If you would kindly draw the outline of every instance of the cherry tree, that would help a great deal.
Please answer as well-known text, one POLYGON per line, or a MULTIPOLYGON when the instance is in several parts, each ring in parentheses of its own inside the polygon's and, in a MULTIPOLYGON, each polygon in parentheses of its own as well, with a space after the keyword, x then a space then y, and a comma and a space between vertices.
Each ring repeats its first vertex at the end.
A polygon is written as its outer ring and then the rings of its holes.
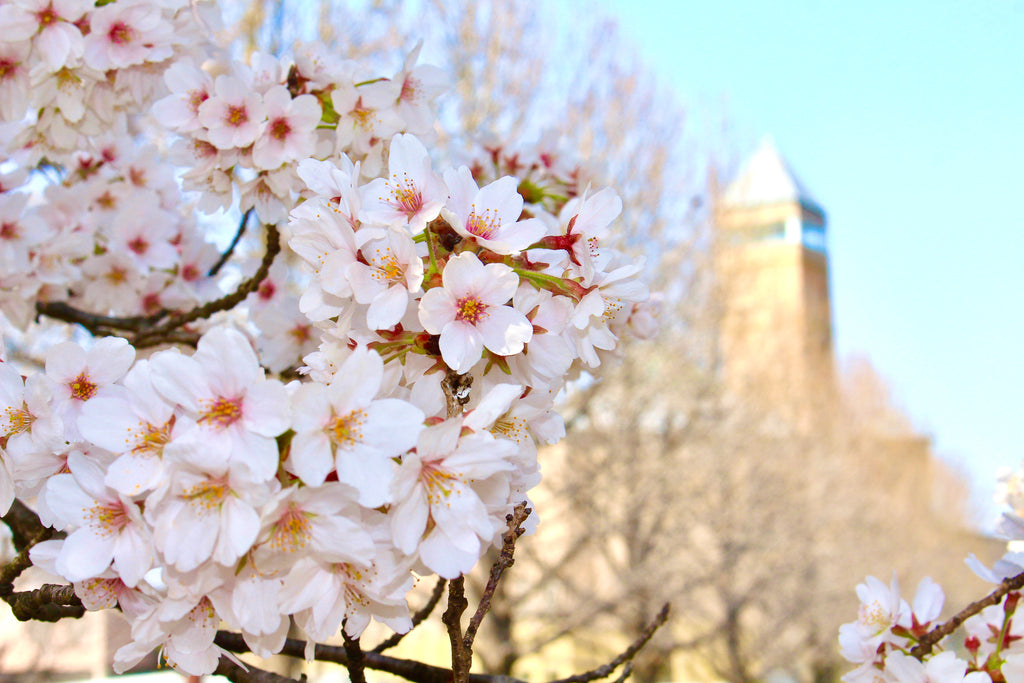
MULTIPOLYGON (((446 167, 438 163, 430 103, 444 87, 444 73, 417 62, 418 47, 391 73, 379 74, 316 43, 298 44, 291 55, 254 54, 240 61, 218 42, 220 19, 215 3, 27 0, 0 5, 0 84, 4 89, 0 191, 0 301, 6 342, 0 364, 0 503, 19 554, 0 571, 0 593, 18 618, 53 621, 89 610, 117 609, 131 628, 114 657, 114 670, 125 671, 155 649, 166 664, 192 676, 218 671, 236 680, 268 680, 272 674, 244 666, 234 654, 286 655, 344 663, 355 682, 371 667, 419 681, 468 680, 474 638, 520 535, 535 525, 528 493, 540 480, 536 444, 556 442, 565 433, 553 399, 580 371, 597 372, 625 335, 650 332, 642 265, 618 252, 610 240, 620 204, 612 189, 593 187, 584 169, 563 152, 538 146, 514 177, 484 163, 446 167), (430 614, 411 611, 406 597, 416 578, 434 575, 449 586, 443 620, 451 641, 451 671, 380 654, 430 614), (500 548, 487 588, 467 623, 464 577, 490 547, 500 548), (31 564, 69 583, 15 591, 14 580, 31 564), (369 651, 359 641, 371 620, 397 635, 369 651), (254 269, 238 256, 247 234, 263 243, 254 269), (210 239, 234 215, 234 239, 221 251, 210 239), (344 646, 323 645, 340 632, 344 646), (288 638, 293 623, 305 639, 288 638)), ((607 675, 632 658, 665 617, 664 611, 623 654, 584 680, 607 675)))

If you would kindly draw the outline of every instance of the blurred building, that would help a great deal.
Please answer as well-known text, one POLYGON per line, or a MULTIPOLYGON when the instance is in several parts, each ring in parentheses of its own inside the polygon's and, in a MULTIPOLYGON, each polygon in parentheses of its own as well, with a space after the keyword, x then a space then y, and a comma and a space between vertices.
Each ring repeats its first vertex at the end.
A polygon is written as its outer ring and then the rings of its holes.
POLYGON ((717 233, 715 261, 720 307, 720 349, 728 388, 737 394, 789 412, 786 417, 806 423, 808 411, 820 405, 823 393, 831 396, 835 383, 832 336, 832 322, 825 212, 791 170, 769 138, 765 140, 716 202, 713 215, 717 233))

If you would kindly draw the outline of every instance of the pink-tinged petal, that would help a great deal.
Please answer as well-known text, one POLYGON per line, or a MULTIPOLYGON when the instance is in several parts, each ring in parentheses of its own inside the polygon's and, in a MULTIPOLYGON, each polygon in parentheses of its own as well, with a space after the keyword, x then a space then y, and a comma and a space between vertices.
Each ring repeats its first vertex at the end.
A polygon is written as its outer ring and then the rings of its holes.
POLYGON ((6 514, 12 504, 15 497, 15 493, 13 477, 2 449, 0 449, 0 515, 6 514))
POLYGON ((383 362, 379 354, 364 347, 357 347, 346 359, 328 387, 328 393, 335 410, 339 412, 347 412, 354 408, 361 408, 369 404, 379 390, 383 379, 383 362))
POLYGON ((199 398, 209 398, 212 394, 204 370, 193 358, 185 356, 176 350, 169 350, 156 353, 150 359, 153 387, 167 400, 183 407, 193 413, 199 413, 199 398))
POLYGON ((156 487, 160 482, 163 471, 163 465, 159 457, 151 455, 134 455, 129 452, 118 457, 108 468, 104 481, 106 485, 124 495, 129 496, 134 496, 156 487))
POLYGON ((320 430, 326 425, 331 416, 331 406, 326 386, 318 383, 308 383, 300 386, 295 392, 291 399, 292 427, 297 433, 320 430))
POLYGON ((519 285, 519 276, 510 268, 502 264, 488 264, 483 275, 479 281, 475 283, 475 292, 481 300, 490 305, 502 305, 510 301, 519 285))
MULTIPOLYGON (((400 399, 381 399, 372 402, 365 410, 364 437, 361 446, 374 450, 388 457, 399 455, 416 445, 419 433, 423 428, 424 412, 412 404, 400 399)), ((355 452, 360 452, 360 444, 357 444, 355 452)))
POLYGON ((214 514, 195 515, 186 506, 178 510, 164 514, 158 519, 154 529, 154 535, 166 561, 180 571, 189 571, 196 568, 211 557, 217 538, 219 516, 214 514))
POLYGON ((317 521, 319 533, 314 536, 316 553, 333 562, 351 562, 368 565, 372 563, 376 550, 372 537, 365 531, 361 525, 349 519, 336 515, 328 515, 317 521))
POLYGON ((444 173, 444 180, 449 190, 449 199, 446 205, 451 210, 442 210, 442 214, 452 227, 461 233, 465 235, 465 222, 468 217, 471 205, 479 190, 470 170, 467 166, 462 166, 457 169, 446 169, 444 173))
POLYGON ((266 481, 272 478, 277 472, 279 461, 279 451, 275 438, 262 436, 245 430, 239 430, 235 436, 233 445, 235 449, 231 456, 231 464, 233 469, 236 464, 246 469, 250 474, 252 478, 258 481, 266 481))
POLYGON ((57 474, 49 479, 44 490, 46 494, 46 499, 52 513, 66 524, 81 526, 87 523, 89 511, 93 508, 96 502, 94 498, 83 492, 71 474, 57 474))
POLYGON ((411 554, 416 550, 427 524, 429 509, 423 487, 416 487, 411 495, 400 498, 392 505, 389 513, 392 536, 396 547, 404 553, 411 554))
POLYGON ((461 419, 450 419, 439 424, 426 428, 421 432, 417 441, 417 453, 423 461, 439 460, 451 454, 456 448, 458 444, 463 424, 461 419))
POLYGON ((47 354, 45 364, 46 374, 57 382, 62 384, 72 380, 82 373, 86 364, 86 351, 73 342, 63 342, 51 348, 47 354))
POLYGON ((311 607, 323 598, 325 591, 326 576, 324 571, 312 560, 305 558, 298 561, 284 580, 279 595, 281 612, 291 614, 311 607))
POLYGON ((458 373, 466 373, 480 360, 484 346, 484 338, 480 330, 469 323, 458 321, 454 321, 444 326, 439 339, 439 346, 444 360, 447 365, 458 373))
POLYGON ((339 450, 336 459, 338 478, 341 482, 353 486, 358 492, 358 503, 366 508, 375 508, 390 502, 389 490, 394 474, 394 465, 389 457, 354 457, 354 454, 339 450))
POLYGON ((513 223, 518 220, 522 210, 523 198, 517 191, 518 181, 511 176, 505 176, 482 187, 474 200, 478 214, 489 208, 496 216, 498 222, 503 226, 513 223))
POLYGON ((456 316, 456 301, 446 288, 434 288, 427 291, 420 300, 418 315, 420 322, 429 334, 440 334, 442 329, 448 324, 454 321, 456 316))
POLYGON ((467 251, 449 259, 442 274, 442 281, 445 289, 451 292, 456 298, 468 292, 469 288, 485 281, 488 276, 483 265, 475 254, 467 251))
POLYGON ((104 469, 93 459, 74 449, 68 457, 67 464, 75 481, 81 488, 86 495, 97 501, 108 501, 115 497, 109 492, 104 483, 105 473, 104 469))
POLYGON ((525 343, 529 342, 532 337, 533 329, 532 325, 522 313, 508 306, 493 306, 487 309, 488 314, 476 327, 482 337, 483 345, 495 354, 506 356, 516 354, 523 350, 525 343))
POLYGON ((291 452, 286 464, 289 471, 297 476, 306 484, 312 486, 319 486, 324 484, 327 476, 334 467, 334 459, 328 437, 323 431, 315 432, 299 432, 294 435, 291 445, 291 452))
POLYGON ((447 579, 454 579, 471 570, 479 557, 479 553, 469 553, 453 546, 449 540, 439 528, 435 528, 420 545, 420 557, 424 564, 440 576, 447 579))
POLYGON ((282 384, 276 380, 264 380, 250 386, 243 401, 243 422, 247 429, 263 436, 275 437, 287 430, 290 426, 290 410, 287 392, 282 384))
POLYGON ((151 540, 138 530, 130 526, 124 528, 116 540, 113 555, 113 564, 119 575, 127 586, 135 587, 152 566, 153 552, 151 540))
POLYGON ((66 540, 56 561, 57 572, 69 581, 74 582, 98 576, 110 566, 113 554, 113 537, 103 533, 98 533, 87 527, 74 531, 66 540))
POLYGON ((133 447, 135 443, 133 432, 141 426, 141 422, 127 401, 121 398, 111 398, 99 396, 83 404, 78 420, 79 430, 84 438, 97 446, 115 453, 123 452, 133 447))
POLYGON ((383 330, 390 329, 400 322, 408 307, 410 298, 408 290, 402 286, 391 286, 376 296, 371 303, 367 312, 367 326, 372 330, 383 330))
POLYGON ((125 339, 116 337, 106 337, 98 340, 95 344, 87 353, 87 361, 90 376, 97 384, 109 384, 119 379, 128 371, 135 359, 135 349, 125 339))
POLYGON ((262 378, 264 374, 254 350, 248 339, 235 329, 227 327, 217 327, 204 334, 200 340, 194 358, 203 368, 210 378, 209 385, 214 392, 221 396, 236 396, 242 394, 248 386, 262 378))
POLYGON ((249 550, 256 539, 259 531, 259 517, 252 507, 232 496, 228 496, 224 501, 220 513, 220 525, 218 542, 211 559, 225 566, 230 566, 249 550))

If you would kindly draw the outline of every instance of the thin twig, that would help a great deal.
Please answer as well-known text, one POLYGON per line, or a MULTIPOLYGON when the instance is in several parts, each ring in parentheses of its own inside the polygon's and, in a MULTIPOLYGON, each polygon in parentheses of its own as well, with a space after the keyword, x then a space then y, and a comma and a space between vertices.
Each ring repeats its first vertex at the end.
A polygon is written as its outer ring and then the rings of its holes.
POLYGON ((441 384, 446 399, 447 415, 449 419, 462 413, 462 407, 469 401, 473 376, 468 374, 461 375, 450 368, 441 384))
POLYGON ((448 582, 448 605, 442 617, 442 622, 446 627, 451 647, 452 673, 452 683, 466 683, 469 679, 469 671, 472 661, 472 650, 466 646, 461 627, 461 618, 468 606, 464 588, 465 578, 461 576, 448 582))
POLYGON ((364 654, 360 646, 358 638, 352 638, 345 632, 343 627, 342 632, 344 643, 344 648, 349 660, 347 666, 351 683, 366 683, 365 670, 365 659, 364 654))
POLYGON ((412 627, 409 632, 403 633, 395 633, 370 650, 369 652, 380 653, 397 645, 411 630, 415 628, 427 618, 428 618, 439 603, 444 591, 446 581, 443 577, 439 577, 434 587, 430 598, 425 606, 413 615, 412 620, 412 627))
POLYGON ((217 262, 212 266, 207 275, 211 277, 215 276, 230 258, 238 244, 246 228, 248 220, 253 210, 254 209, 250 208, 244 212, 241 219, 235 235, 228 247, 221 255, 217 262))
POLYGON ((531 512, 524 501, 515 506, 513 513, 506 516, 508 528, 502 537, 503 543, 499 556, 492 566, 488 582, 483 592, 477 609, 470 621, 464 637, 465 647, 471 652, 476 633, 480 625, 490 608, 492 598, 504 573, 514 562, 514 553, 516 540, 525 532, 521 526, 531 512))
POLYGON ((608 677, 621 665, 630 661, 646 644, 654 634, 665 622, 669 615, 670 605, 666 603, 655 618, 644 630, 636 640, 622 653, 609 663, 585 673, 555 680, 549 683, 584 683, 608 677))
POLYGON ((921 661, 930 654, 934 646, 943 638, 951 634, 968 618, 979 613, 985 608, 992 605, 998 604, 1007 593, 1024 588, 1024 572, 1015 576, 1004 579, 997 589, 984 598, 970 604, 947 621, 923 635, 917 645, 909 653, 921 661))

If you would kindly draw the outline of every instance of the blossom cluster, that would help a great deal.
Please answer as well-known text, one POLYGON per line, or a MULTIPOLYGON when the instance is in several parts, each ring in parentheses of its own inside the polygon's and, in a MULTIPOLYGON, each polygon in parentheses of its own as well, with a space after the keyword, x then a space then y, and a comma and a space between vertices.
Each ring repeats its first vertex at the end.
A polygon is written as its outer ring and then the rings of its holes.
POLYGON ((315 44, 297 46, 294 59, 256 54, 249 63, 201 60, 209 26, 218 23, 204 3, 52 0, 20 0, 0 5, 0 85, 13 134, 4 140, 11 163, 0 169, 0 323, 24 330, 56 303, 99 317, 112 329, 138 330, 137 324, 221 300, 232 280, 219 275, 220 253, 204 238, 209 221, 195 216, 223 208, 258 219, 283 248, 258 288, 235 310, 182 323, 195 352, 170 344, 153 352, 114 335, 50 345, 34 371, 0 354, 0 511, 16 497, 33 505, 43 523, 65 534, 32 547, 32 562, 72 583, 87 609, 117 608, 130 624, 131 639, 116 652, 115 669, 125 670, 157 647, 170 665, 194 676, 212 672, 223 652, 213 641, 222 621, 241 633, 252 652, 267 656, 280 650, 292 622, 314 643, 343 632, 356 638, 372 619, 402 633, 412 627, 406 597, 417 576, 457 577, 470 571, 506 528, 506 517, 540 480, 537 446, 565 435, 553 403, 571 377, 600 367, 625 335, 652 335, 655 311, 640 278, 644 266, 610 246, 622 203, 611 188, 595 190, 548 144, 522 156, 494 146, 473 166, 437 168, 428 150, 435 124, 430 103, 445 79, 436 68, 416 64, 418 47, 392 78, 376 78, 315 44), (77 84, 51 103, 36 91, 51 77, 77 84))
MULTIPOLYGON (((856 588, 861 602, 857 621, 845 624, 840 628, 839 639, 842 657, 859 666, 842 677, 846 683, 985 683, 989 681, 1024 683, 1024 630, 1019 619, 1013 620, 1022 595, 1021 590, 1002 590, 1000 599, 982 609, 973 609, 964 614, 962 650, 967 656, 959 658, 954 650, 942 651, 942 641, 936 642, 930 632, 937 628, 944 597, 940 587, 927 578, 922 581, 911 605, 901 598, 895 576, 889 588, 873 576, 856 588), (929 648, 920 653, 916 652, 927 639, 929 648)), ((998 530, 1012 545, 1024 538, 1024 473, 1017 472, 1003 476, 1000 497, 1012 509, 1004 514, 998 530)), ((966 562, 981 578, 996 585, 1024 573, 1024 554, 1012 549, 990 567, 986 567, 972 554, 966 562)))

